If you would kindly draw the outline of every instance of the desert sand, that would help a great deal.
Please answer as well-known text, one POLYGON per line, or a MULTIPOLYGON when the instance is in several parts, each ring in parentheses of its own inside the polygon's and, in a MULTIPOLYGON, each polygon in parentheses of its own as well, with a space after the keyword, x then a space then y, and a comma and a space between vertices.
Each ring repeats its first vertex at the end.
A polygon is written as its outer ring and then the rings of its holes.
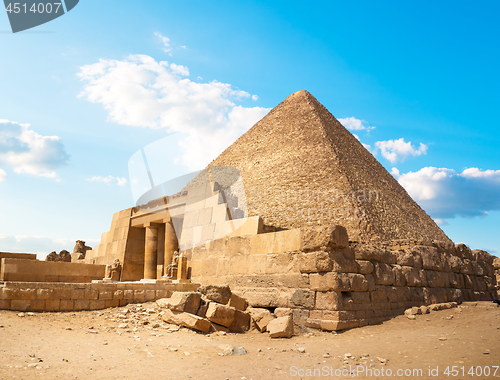
POLYGON ((481 379, 500 378, 500 354, 500 308, 489 302, 479 302, 476 307, 469 304, 454 309, 431 312, 411 320, 401 315, 381 324, 332 333, 296 327, 296 335, 289 339, 272 339, 266 334, 254 330, 243 334, 217 333, 203 334, 163 323, 155 302, 97 311, 58 313, 22 313, 11 311, 0 311, 0 379, 231 379, 299 379, 355 377, 362 379, 381 379, 396 377, 408 379, 421 378, 481 379), (242 346, 248 352, 244 355, 223 355, 230 346, 242 346), (126 310, 132 311, 127 315, 128 327, 122 321, 126 310), (444 374, 448 366, 450 375, 444 374), (354 373, 349 376, 349 367, 354 373), (372 373, 365 374, 368 368, 372 373))

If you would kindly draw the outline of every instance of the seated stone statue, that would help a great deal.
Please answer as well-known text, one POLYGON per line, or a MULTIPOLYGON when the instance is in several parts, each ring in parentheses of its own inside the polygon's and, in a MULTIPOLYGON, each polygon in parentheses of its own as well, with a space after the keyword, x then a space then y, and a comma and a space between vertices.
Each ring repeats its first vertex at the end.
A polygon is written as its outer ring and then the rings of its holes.
POLYGON ((178 262, 179 258, 179 252, 175 251, 173 255, 172 262, 172 263, 167 266, 166 273, 163 277, 165 277, 171 279, 175 279, 177 275, 178 262))
POLYGON ((114 281, 118 281, 120 280, 121 268, 121 264, 119 260, 120 259, 115 259, 112 265, 106 265, 106 270, 105 279, 108 279, 114 281))

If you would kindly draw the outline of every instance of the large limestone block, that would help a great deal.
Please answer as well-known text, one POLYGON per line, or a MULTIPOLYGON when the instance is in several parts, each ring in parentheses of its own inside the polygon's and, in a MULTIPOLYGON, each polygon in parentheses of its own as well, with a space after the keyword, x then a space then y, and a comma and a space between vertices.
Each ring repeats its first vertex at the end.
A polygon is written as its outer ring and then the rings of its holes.
POLYGON ((435 270, 440 271, 444 270, 444 265, 439 252, 437 248, 431 247, 420 246, 419 249, 420 256, 422 257, 423 269, 428 270, 435 270))
POLYGON ((251 254, 254 255, 269 254, 273 252, 275 233, 267 233, 255 235, 251 237, 251 254))
POLYGON ((169 307, 171 310, 187 312, 187 313, 196 314, 199 308, 200 304, 201 295, 196 292, 174 292, 168 301, 169 307))
POLYGON ((291 315, 277 318, 269 322, 267 326, 267 330, 269 333, 271 338, 291 338, 293 335, 293 317, 291 315))
POLYGON ((342 296, 341 292, 330 291, 328 292, 316 292, 316 298, 315 309, 322 310, 342 310, 342 296))
POLYGON ((396 264, 396 256, 391 252, 384 250, 379 247, 370 245, 363 244, 356 247, 355 250, 355 256, 356 260, 365 260, 385 263, 388 264, 396 264))
POLYGON ((236 309, 232 307, 225 305, 219 304, 215 302, 210 302, 208 308, 206 312, 206 316, 208 320, 214 323, 227 327, 231 326, 234 321, 235 317, 235 313, 236 309))
POLYGON ((289 252, 298 251, 301 249, 301 229, 292 229, 294 230, 289 230, 277 232, 274 234, 274 238, 272 252, 277 253, 289 252))
POLYGON ((344 226, 334 225, 324 225, 322 226, 305 228, 301 229, 302 235, 302 250, 307 251, 337 249, 348 248, 349 242, 347 231, 344 226))
POLYGON ((261 217, 259 216, 255 216, 257 217, 251 217, 246 219, 244 223, 241 227, 241 236, 245 236, 252 235, 261 234, 263 229, 263 221, 261 217))
POLYGON ((228 285, 206 285, 198 287, 198 292, 202 294, 207 298, 213 301, 224 305, 228 303, 231 297, 232 293, 228 285))
POLYGON ((373 264, 369 261, 365 260, 356 260, 357 263, 359 267, 359 273, 364 274, 369 274, 373 272, 374 268, 373 264))
POLYGON ((250 325, 251 319, 250 313, 242 311, 236 309, 234 313, 234 319, 232 323, 229 327, 229 331, 239 333, 247 331, 250 329, 250 325))
POLYGON ((364 292, 368 290, 368 282, 365 276, 361 274, 349 274, 351 285, 351 290, 354 292, 364 292))
POLYGON ((373 273, 375 281, 375 284, 380 285, 393 285, 394 283, 395 278, 395 274, 390 266, 385 263, 374 262, 374 271, 373 273))
POLYGON ((211 222, 215 224, 222 222, 224 222, 228 220, 228 214, 227 205, 225 204, 219 204, 213 208, 212 217, 212 218, 211 222))
POLYGON ((405 278, 407 286, 415 287, 419 287, 422 286, 422 281, 420 277, 420 273, 419 269, 405 266, 403 267, 402 268, 402 272, 405 278))
POLYGON ((406 281, 403 273, 402 268, 400 265, 394 265, 392 268, 393 271, 395 276, 394 285, 397 286, 404 286, 406 285, 406 281))
POLYGON ((233 293, 232 292, 230 299, 227 305, 233 307, 237 310, 241 311, 245 311, 247 307, 247 303, 246 299, 237 295, 233 293))
POLYGON ((296 289, 293 293, 290 302, 292 307, 297 307, 307 309, 313 309, 315 304, 315 292, 310 290, 302 289, 296 289))
POLYGON ((197 224, 195 224, 199 226, 211 224, 212 216, 212 208, 206 208, 199 210, 197 224))
POLYGON ((201 317, 188 313, 174 311, 167 309, 163 313, 162 318, 165 322, 178 325, 197 330, 203 332, 209 332, 211 325, 209 321, 201 317))
POLYGON ((351 273, 358 273, 360 269, 358 263, 355 261, 351 250, 347 248, 341 251, 330 252, 329 256, 332 262, 332 271, 336 272, 351 273))
POLYGON ((248 310, 251 316, 251 318, 254 324, 260 332, 262 332, 266 331, 267 326, 271 321, 275 319, 275 318, 269 310, 260 308, 249 308, 248 310))
POLYGON ((310 282, 311 290, 318 291, 327 291, 331 290, 340 291, 351 291, 351 285, 350 274, 346 273, 329 272, 325 273, 318 273, 310 274, 309 278, 310 282))

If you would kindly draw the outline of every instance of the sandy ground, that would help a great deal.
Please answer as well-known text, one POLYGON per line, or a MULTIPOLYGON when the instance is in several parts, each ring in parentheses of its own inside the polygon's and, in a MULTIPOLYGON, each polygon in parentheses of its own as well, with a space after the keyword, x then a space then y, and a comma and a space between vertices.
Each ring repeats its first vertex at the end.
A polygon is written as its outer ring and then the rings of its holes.
MULTIPOLYGON (((384 379, 391 377, 410 379, 479 379, 500 378, 500 359, 500 308, 470 306, 418 315, 416 320, 410 320, 402 315, 380 325, 363 327, 336 334, 312 330, 303 331, 296 329, 299 334, 290 339, 270 339, 267 334, 254 331, 243 334, 201 334, 182 328, 178 330, 157 320, 157 314, 139 313, 140 317, 135 325, 129 323, 130 328, 117 328, 124 321, 116 318, 125 308, 108 309, 100 312, 56 313, 36 313, 20 317, 18 312, 0 311, 0 379, 255 379, 289 379, 337 378, 384 379), (223 350, 220 345, 244 346, 247 355, 222 356, 223 350), (450 375, 444 374, 448 366, 450 375), (349 375, 349 367, 355 372, 349 375), (150 324, 142 325, 146 319, 150 324), (352 356, 344 359, 346 353, 352 356), (421 369, 423 373, 412 372, 421 369)), ((154 304, 144 304, 143 308, 153 308, 154 304)))

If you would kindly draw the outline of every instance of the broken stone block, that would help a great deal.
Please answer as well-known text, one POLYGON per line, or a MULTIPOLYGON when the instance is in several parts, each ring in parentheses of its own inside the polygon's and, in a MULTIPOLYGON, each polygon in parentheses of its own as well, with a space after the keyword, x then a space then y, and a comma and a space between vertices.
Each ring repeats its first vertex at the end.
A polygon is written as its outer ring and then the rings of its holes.
POLYGON ((260 308, 249 308, 249 311, 251 315, 251 317, 255 325, 260 332, 264 332, 265 331, 268 324, 268 323, 274 319, 274 317, 269 310, 260 308))
POLYGON ((247 302, 244 298, 237 295, 233 293, 230 298, 229 303, 228 301, 228 306, 234 307, 236 309, 241 311, 245 311, 247 307, 247 302))
POLYGON ((421 306, 420 308, 421 314, 429 314, 430 312, 430 311, 429 307, 425 306, 421 306))
POLYGON ((277 318, 269 322, 267 326, 267 330, 270 334, 270 338, 289 338, 293 336, 293 316, 285 316, 283 317, 277 318))
POLYGON ((196 314, 197 315, 201 317, 206 317, 206 312, 208 308, 208 302, 202 298, 200 301, 200 305, 198 310, 196 314))
POLYGON ((169 308, 169 298, 164 298, 156 300, 156 304, 157 304, 159 308, 169 308))
POLYGON ((286 316, 293 315, 292 309, 290 308, 276 308, 274 312, 274 316, 277 318, 286 316))
POLYGON ((197 330, 203 332, 210 332, 211 325, 209 321, 196 315, 184 312, 179 312, 166 309, 162 317, 163 321, 169 323, 178 325, 197 330))
POLYGON ((227 327, 232 326, 230 325, 234 322, 236 308, 225 305, 219 304, 215 302, 210 302, 207 310, 206 315, 207 319, 214 323, 227 327))
POLYGON ((409 316, 410 315, 414 315, 421 314, 421 309, 418 307, 413 307, 405 310, 405 315, 409 316))
POLYGON ((196 292, 174 292, 168 301, 170 310, 188 312, 186 313, 196 314, 198 310, 200 305, 201 295, 196 292))
POLYGON ((229 326, 229 331, 234 332, 241 333, 249 330, 250 328, 250 322, 251 318, 249 313, 242 311, 236 309, 234 315, 234 319, 233 323, 229 326))
POLYGON ((198 288, 198 292, 202 294, 207 298, 212 301, 225 305, 229 302, 232 293, 228 285, 206 285, 198 288))
POLYGON ((349 243, 347 232, 344 226, 336 225, 326 225, 322 226, 305 228, 301 230, 302 250, 305 251, 312 251, 317 249, 326 248, 340 249, 348 247, 349 243))

